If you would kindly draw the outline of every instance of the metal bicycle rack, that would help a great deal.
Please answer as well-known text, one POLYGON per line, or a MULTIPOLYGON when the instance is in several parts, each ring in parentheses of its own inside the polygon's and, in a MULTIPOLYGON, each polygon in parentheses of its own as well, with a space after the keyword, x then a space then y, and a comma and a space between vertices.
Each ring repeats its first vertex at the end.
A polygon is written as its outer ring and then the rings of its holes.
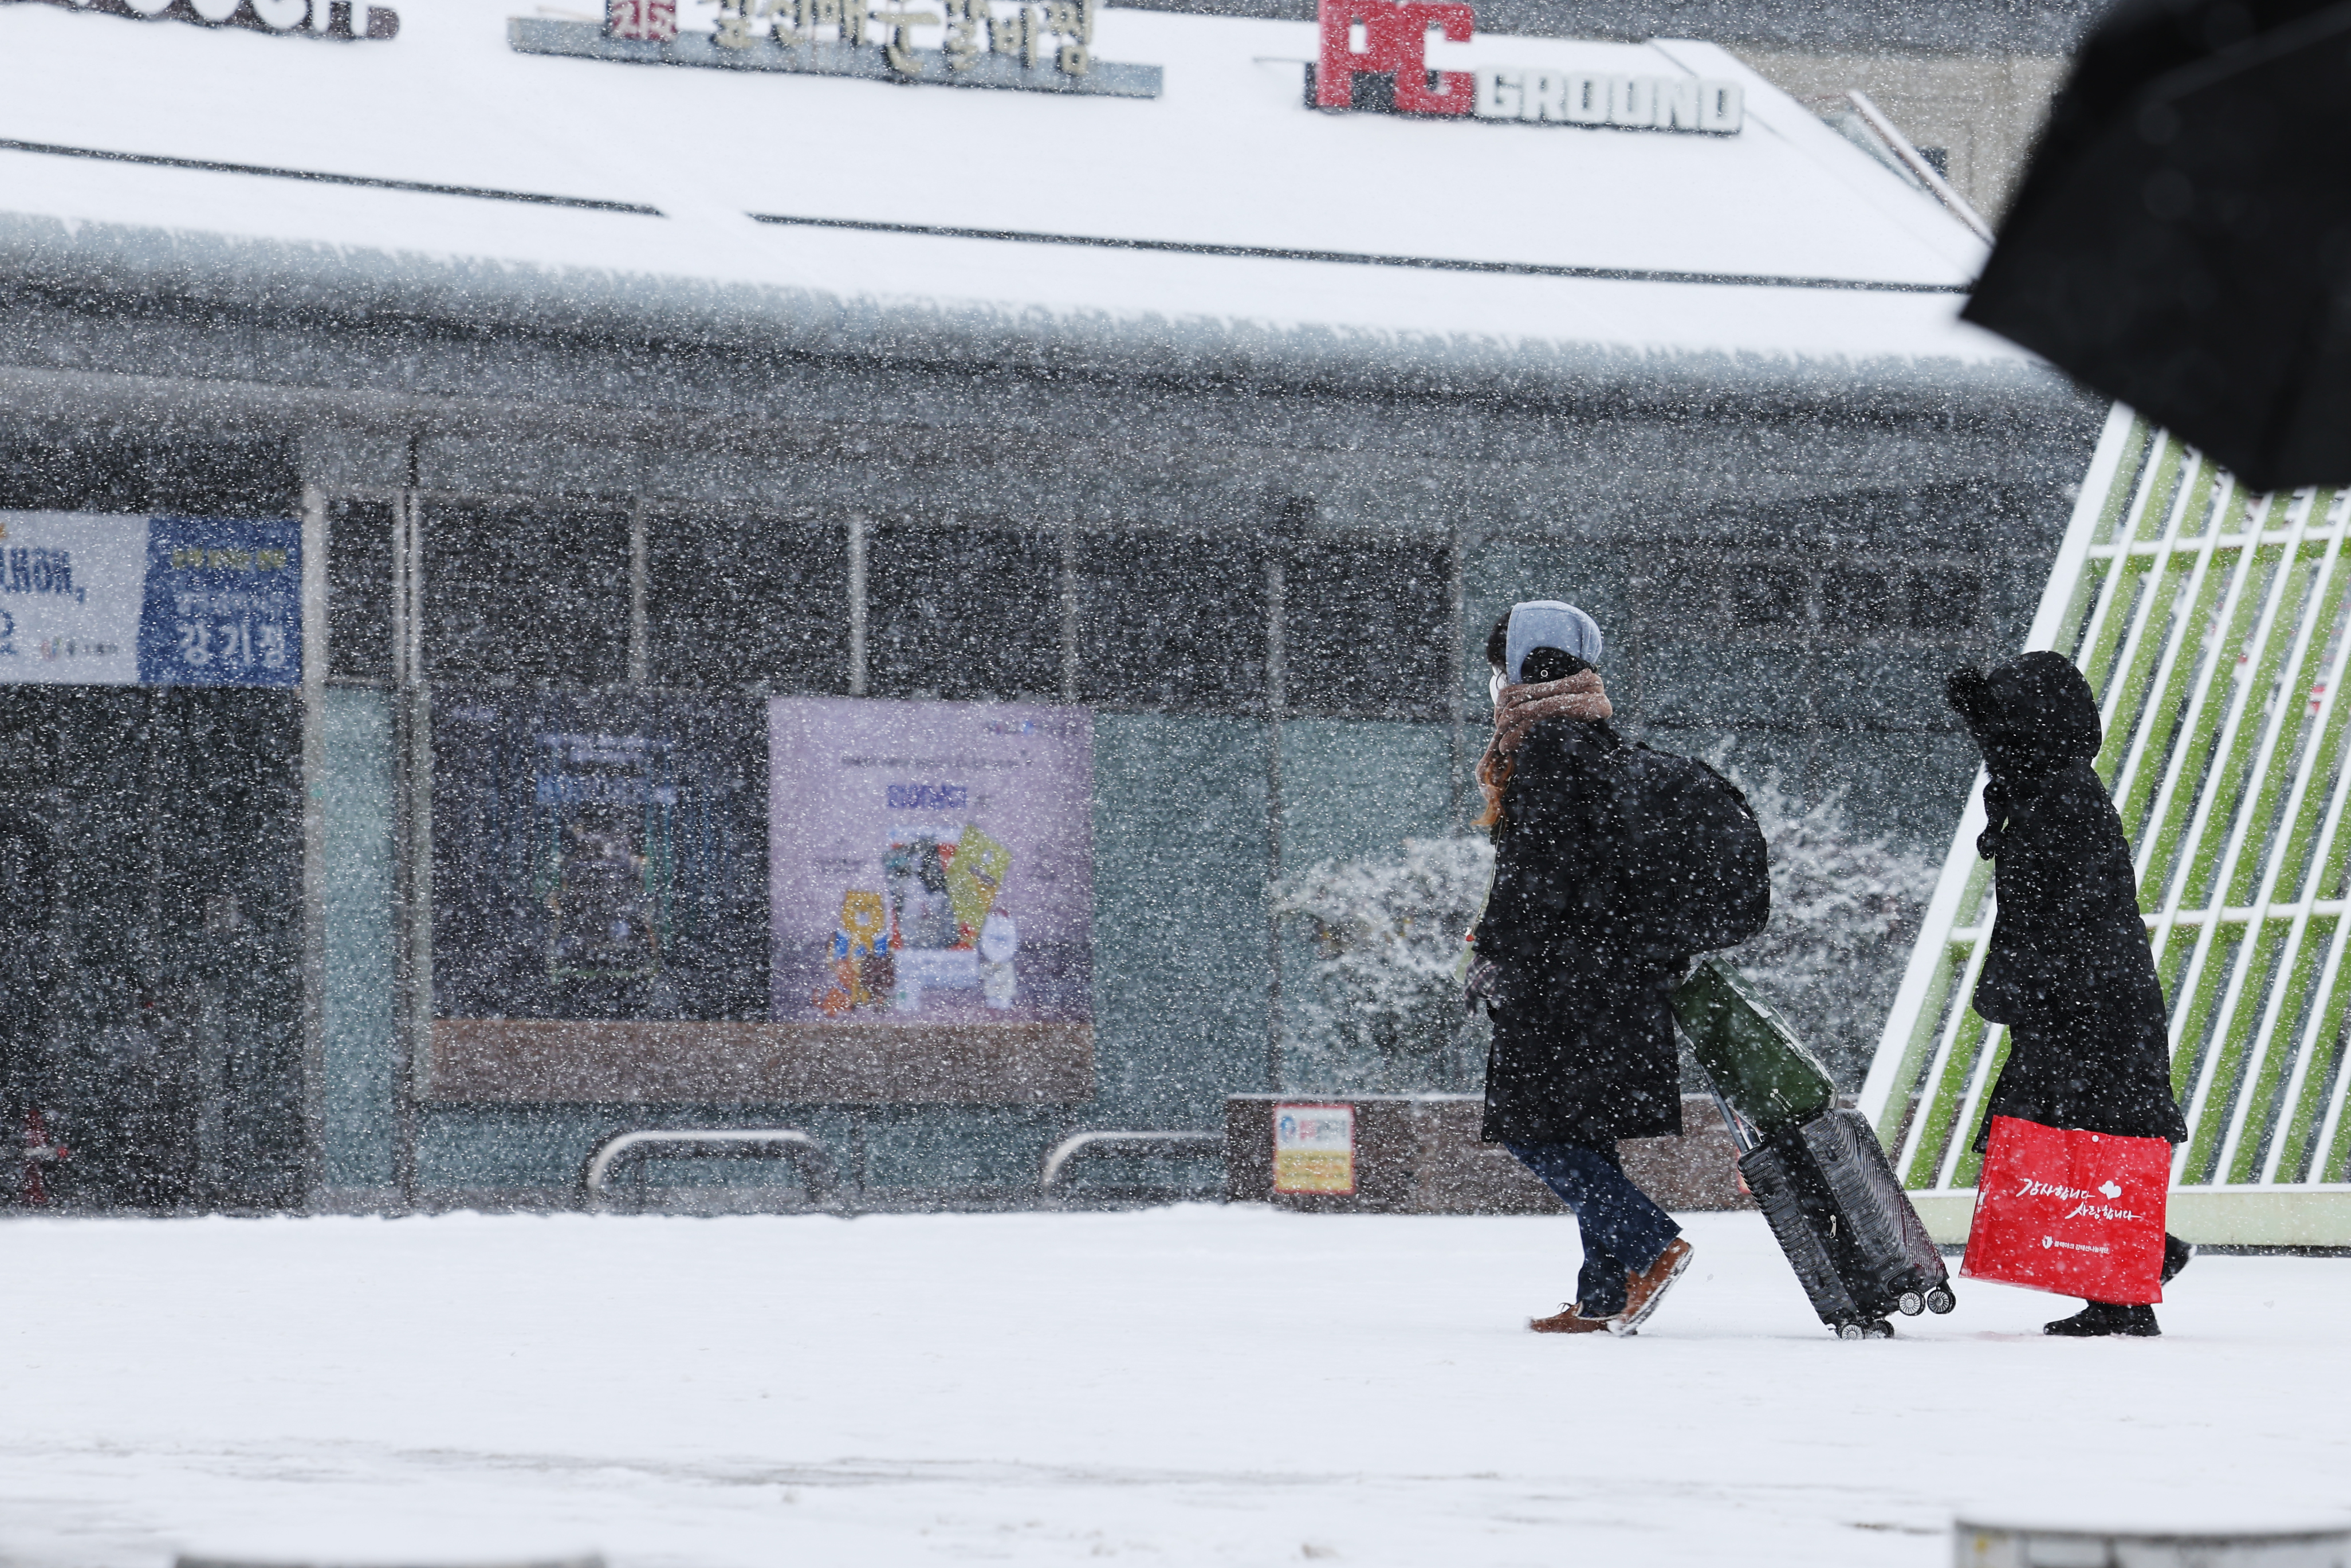
POLYGON ((580 1180, 584 1207, 596 1211, 605 1207, 605 1185, 616 1166, 658 1157, 779 1158, 791 1162, 815 1206, 830 1205, 839 1188, 831 1157, 820 1141, 801 1130, 786 1128, 749 1128, 746 1129, 667 1129, 630 1131, 617 1134, 598 1145, 584 1166, 580 1180))
POLYGON ((1105 1130, 1079 1133, 1062 1140, 1049 1152, 1042 1165, 1039 1186, 1040 1197, 1050 1201, 1055 1197, 1056 1185, 1071 1165, 1080 1158, 1101 1154, 1189 1154, 1202 1152, 1206 1145, 1223 1145, 1225 1139, 1223 1133, 1161 1131, 1105 1130))

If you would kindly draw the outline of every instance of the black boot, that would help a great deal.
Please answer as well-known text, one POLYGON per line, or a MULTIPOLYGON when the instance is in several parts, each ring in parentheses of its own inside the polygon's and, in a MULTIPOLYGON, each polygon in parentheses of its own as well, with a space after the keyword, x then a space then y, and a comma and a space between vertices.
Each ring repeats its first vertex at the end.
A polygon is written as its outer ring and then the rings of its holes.
POLYGON ((2151 1306, 2088 1301, 2081 1313, 2043 1325, 2045 1334, 2063 1337, 2158 1337, 2161 1333, 2151 1306))
POLYGON ((2160 1281, 2167 1284, 2187 1267, 2196 1254, 2196 1248, 2168 1232, 2165 1239, 2164 1258, 2159 1277, 2160 1281))

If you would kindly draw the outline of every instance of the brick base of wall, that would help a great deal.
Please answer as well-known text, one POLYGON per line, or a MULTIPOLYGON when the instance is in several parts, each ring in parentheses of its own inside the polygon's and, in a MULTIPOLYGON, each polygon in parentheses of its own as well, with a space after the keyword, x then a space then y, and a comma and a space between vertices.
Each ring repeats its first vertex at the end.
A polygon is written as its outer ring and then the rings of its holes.
MULTIPOLYGON (((1467 1095, 1385 1096, 1253 1094, 1229 1097, 1227 1103, 1227 1196, 1230 1201, 1259 1201, 1311 1212, 1386 1212, 1465 1214, 1553 1213, 1563 1206, 1501 1146, 1478 1141, 1482 1098, 1467 1095), (1283 1103, 1344 1104, 1355 1112, 1355 1192, 1349 1194, 1296 1194, 1273 1191, 1273 1108, 1283 1103)), ((1683 1135, 1625 1141, 1619 1147, 1628 1176, 1661 1205, 1674 1210, 1719 1210, 1753 1207, 1738 1185, 1735 1148, 1709 1097, 1684 1096, 1683 1135)))

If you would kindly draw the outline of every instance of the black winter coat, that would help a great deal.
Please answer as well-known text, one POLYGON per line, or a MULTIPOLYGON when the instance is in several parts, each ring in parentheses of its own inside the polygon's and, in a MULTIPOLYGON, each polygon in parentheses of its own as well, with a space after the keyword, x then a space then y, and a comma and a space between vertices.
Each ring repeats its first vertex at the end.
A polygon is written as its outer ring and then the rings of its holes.
POLYGON ((2101 740, 2096 705, 2082 674, 2061 654, 2031 653, 1982 676, 1964 673, 1952 678, 1952 698, 1984 753, 1992 778, 1985 795, 1990 824, 1978 841, 1980 854, 1995 862, 1997 919, 1972 1003, 1981 1018, 2011 1027, 2010 1054, 1988 1102, 1981 1147, 1992 1115, 2016 1116, 2055 1127, 2181 1142, 2187 1132, 2171 1089, 2165 1003, 2140 914, 2131 854, 2112 800, 2091 765, 2101 740))
POLYGON ((1609 1146, 1618 1139, 1681 1132, 1677 1059, 1667 991, 1687 956, 1656 951, 1626 915, 1634 905, 1625 868, 1628 843, 1625 779, 1610 761, 1625 745, 1604 722, 1554 718, 1537 725, 1521 747, 1504 799, 1492 889, 1477 933, 1478 960, 1499 965, 1481 1137, 1488 1142, 1609 1146))

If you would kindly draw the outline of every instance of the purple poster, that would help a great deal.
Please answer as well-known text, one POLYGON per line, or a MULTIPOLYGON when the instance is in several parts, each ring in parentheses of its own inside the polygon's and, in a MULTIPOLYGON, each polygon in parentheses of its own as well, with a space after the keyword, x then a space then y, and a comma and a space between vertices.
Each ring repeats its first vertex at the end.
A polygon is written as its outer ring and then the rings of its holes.
POLYGON ((1092 919, 1092 730, 1086 709, 1028 705, 785 698, 770 701, 769 885, 772 941, 772 1015, 775 1020, 944 1024, 1086 1022, 1090 1017, 1092 919))

